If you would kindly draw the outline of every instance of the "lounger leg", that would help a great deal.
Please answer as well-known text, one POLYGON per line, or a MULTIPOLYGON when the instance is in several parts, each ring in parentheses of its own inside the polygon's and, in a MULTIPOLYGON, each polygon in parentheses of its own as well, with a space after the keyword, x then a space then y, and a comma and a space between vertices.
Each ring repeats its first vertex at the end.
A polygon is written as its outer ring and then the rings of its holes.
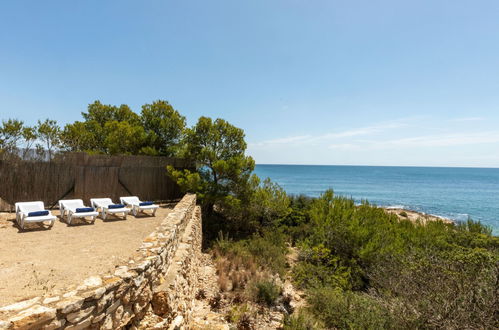
POLYGON ((70 225, 72 221, 72 216, 73 215, 69 214, 68 213, 67 220, 68 225, 70 225))
POLYGON ((153 216, 154 217, 157 210, 157 208, 153 209, 152 217, 153 216))
POLYGON ((102 216, 101 216, 104 221, 106 218, 106 214, 104 210, 102 212, 102 216))

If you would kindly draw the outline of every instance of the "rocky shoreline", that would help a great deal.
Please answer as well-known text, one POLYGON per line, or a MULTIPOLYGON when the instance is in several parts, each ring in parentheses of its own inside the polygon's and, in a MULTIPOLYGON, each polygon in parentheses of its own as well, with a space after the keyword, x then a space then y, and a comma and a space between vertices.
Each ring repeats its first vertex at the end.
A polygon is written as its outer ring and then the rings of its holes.
POLYGON ((451 224, 456 222, 451 219, 447 218, 415 211, 401 208, 383 207, 384 210, 388 213, 397 215, 400 219, 413 221, 414 222, 419 221, 424 224, 430 221, 440 221, 451 224))

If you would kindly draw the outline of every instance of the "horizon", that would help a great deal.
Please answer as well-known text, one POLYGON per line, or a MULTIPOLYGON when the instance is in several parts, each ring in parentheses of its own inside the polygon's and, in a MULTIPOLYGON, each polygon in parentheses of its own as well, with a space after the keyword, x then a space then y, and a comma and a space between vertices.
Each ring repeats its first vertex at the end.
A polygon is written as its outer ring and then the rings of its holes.
POLYGON ((3 48, 0 55, 0 119, 17 118, 32 126, 37 119, 54 118, 62 125, 81 119, 81 114, 94 99, 106 104, 127 104, 137 113, 141 105, 160 99, 169 101, 193 125, 200 116, 225 119, 245 131, 249 154, 259 163, 284 164, 333 164, 349 166, 389 166, 499 168, 499 111, 499 33, 499 2, 489 0, 455 2, 426 0, 410 3, 391 0, 350 2, 342 0, 309 2, 300 0, 255 1, 237 4, 227 0, 177 2, 171 1, 90 1, 74 3, 59 0, 48 3, 32 1, 0 3, 0 38, 3 48))
POLYGON ((267 163, 255 163, 255 165, 274 166, 316 166, 333 167, 337 166, 338 167, 397 167, 420 168, 445 168, 466 169, 499 169, 499 167, 484 167, 462 166, 433 166, 401 165, 363 165, 341 164, 289 164, 267 163))

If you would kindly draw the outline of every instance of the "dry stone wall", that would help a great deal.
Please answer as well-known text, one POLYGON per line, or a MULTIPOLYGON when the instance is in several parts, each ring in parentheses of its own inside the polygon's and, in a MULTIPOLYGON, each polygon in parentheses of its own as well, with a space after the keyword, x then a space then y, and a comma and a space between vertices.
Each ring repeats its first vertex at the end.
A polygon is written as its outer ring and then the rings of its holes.
POLYGON ((144 315, 152 309, 164 319, 164 328, 180 328, 190 320, 191 308, 195 293, 196 272, 192 271, 198 262, 201 248, 201 211, 196 205, 196 196, 188 193, 174 208, 155 231, 145 238, 138 250, 138 256, 125 265, 116 268, 113 274, 96 275, 86 279, 76 290, 69 291, 60 296, 50 297, 38 297, 0 308, 0 329, 117 329, 137 326, 144 315))

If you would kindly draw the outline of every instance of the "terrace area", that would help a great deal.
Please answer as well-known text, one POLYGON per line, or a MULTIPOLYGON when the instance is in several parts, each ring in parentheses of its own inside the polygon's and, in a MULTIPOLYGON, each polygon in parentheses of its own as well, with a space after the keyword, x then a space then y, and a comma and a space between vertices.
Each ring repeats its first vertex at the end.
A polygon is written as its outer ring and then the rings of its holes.
MULTIPOLYGON (((135 255, 137 249, 141 244, 144 238, 152 232, 171 211, 175 204, 162 204, 156 213, 156 217, 142 216, 136 217, 129 215, 127 220, 115 220, 111 218, 104 221, 100 218, 96 219, 95 224, 87 224, 79 219, 74 225, 69 226, 59 218, 51 229, 44 229, 33 223, 32 228, 21 232, 15 224, 15 213, 0 213, 0 307, 9 304, 36 296, 61 294, 90 276, 113 271, 115 266, 124 264, 135 255)), ((52 211, 54 215, 59 215, 58 211, 52 211)))

